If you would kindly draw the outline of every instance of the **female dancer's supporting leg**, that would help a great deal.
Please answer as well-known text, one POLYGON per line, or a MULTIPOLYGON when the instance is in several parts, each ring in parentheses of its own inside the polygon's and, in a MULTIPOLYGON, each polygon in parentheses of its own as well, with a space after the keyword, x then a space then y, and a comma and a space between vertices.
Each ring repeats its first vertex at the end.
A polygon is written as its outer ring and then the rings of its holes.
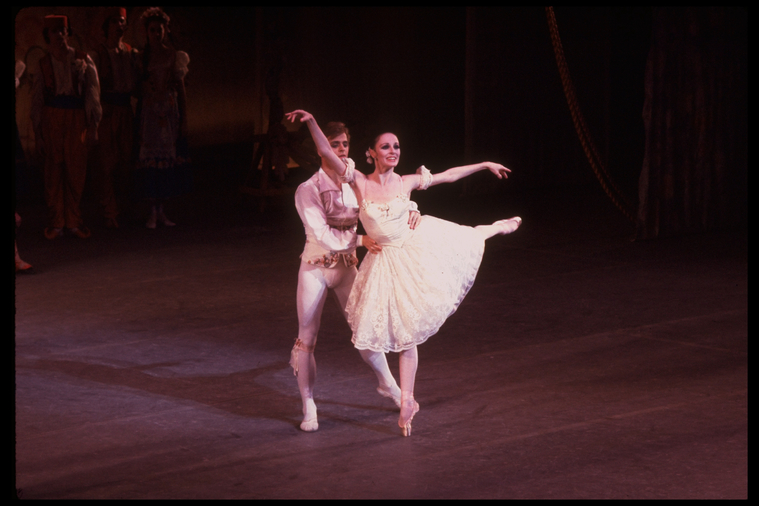
POLYGON ((402 430, 403 436, 409 436, 411 433, 411 422, 414 416, 419 410, 419 405, 414 399, 414 391, 415 377, 418 366, 418 355, 417 348, 415 345, 413 348, 400 352, 399 358, 399 362, 401 389, 401 411, 398 423, 402 430))

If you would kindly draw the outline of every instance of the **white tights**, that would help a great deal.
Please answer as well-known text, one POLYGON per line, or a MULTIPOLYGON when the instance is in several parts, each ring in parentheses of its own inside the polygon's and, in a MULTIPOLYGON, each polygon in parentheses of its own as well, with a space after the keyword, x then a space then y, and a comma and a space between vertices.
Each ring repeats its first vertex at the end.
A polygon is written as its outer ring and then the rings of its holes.
MULTIPOLYGON (((330 269, 301 262, 298 279, 297 306, 299 325, 298 337, 292 351, 290 363, 296 376, 302 400, 304 417, 301 426, 302 430, 311 431, 318 429, 316 406, 312 397, 316 378, 316 367, 314 352, 322 314, 328 291, 332 290, 343 313, 357 272, 356 267, 348 267, 341 263, 330 269)), ((384 353, 367 350, 359 350, 361 356, 376 374, 380 388, 400 398, 400 390, 390 370, 384 353)))

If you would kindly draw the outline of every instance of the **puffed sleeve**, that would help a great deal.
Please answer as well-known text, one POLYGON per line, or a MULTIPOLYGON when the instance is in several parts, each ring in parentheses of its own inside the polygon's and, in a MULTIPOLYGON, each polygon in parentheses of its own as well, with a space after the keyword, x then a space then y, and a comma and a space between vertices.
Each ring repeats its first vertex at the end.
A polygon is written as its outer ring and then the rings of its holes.
POLYGON ((188 72, 188 65, 190 61, 188 53, 181 51, 177 51, 175 61, 175 76, 179 79, 184 79, 184 78, 188 72))
POLYGON ((85 109, 87 120, 87 124, 92 127, 97 128, 102 118, 102 110, 100 100, 100 91, 99 78, 95 64, 90 56, 85 56, 86 65, 85 74, 85 88, 84 92, 85 100, 85 109))
POLYGON ((356 225, 349 229, 343 230, 328 226, 326 215, 320 196, 315 188, 301 185, 295 193, 296 208, 303 223, 308 238, 313 238, 319 246, 329 251, 340 253, 347 253, 353 251, 356 247, 356 225))
POLYGON ((346 161, 346 169, 342 176, 339 176, 340 182, 350 184, 355 181, 355 163, 352 159, 348 158, 344 161, 346 161))
POLYGON ((423 190, 429 188, 433 178, 431 172, 423 165, 417 169, 416 173, 421 176, 421 180, 418 189, 423 190))

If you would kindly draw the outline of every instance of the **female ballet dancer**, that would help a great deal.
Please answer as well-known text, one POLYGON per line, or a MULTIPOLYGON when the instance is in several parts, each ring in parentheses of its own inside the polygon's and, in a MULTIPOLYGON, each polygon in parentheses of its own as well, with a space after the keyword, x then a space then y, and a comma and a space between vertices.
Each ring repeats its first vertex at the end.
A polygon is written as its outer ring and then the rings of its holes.
MULTIPOLYGON (((295 195, 295 204, 304 226, 307 239, 301 258, 298 280, 297 305, 299 328, 298 337, 292 350, 290 363, 296 375, 303 405, 303 419, 300 429, 310 433, 318 429, 317 411, 313 396, 316 374, 314 351, 322 313, 328 290, 332 290, 343 312, 357 273, 355 247, 364 245, 370 253, 378 253, 382 247, 369 237, 357 235, 358 203, 351 188, 339 180, 333 166, 335 160, 342 166, 353 161, 348 158, 350 143, 349 131, 343 123, 333 122, 325 126, 327 145, 322 147, 332 156, 327 160, 325 152, 319 151, 322 162, 321 168, 308 180, 299 186, 295 195)), ((363 359, 374 370, 379 382, 378 393, 393 400, 400 407, 400 390, 389 369, 385 354, 367 349, 359 351, 363 359)), ((411 212, 406 227, 415 228, 420 216, 418 212, 411 212)))
MULTIPOLYGON (((488 162, 451 168, 439 174, 433 174, 423 166, 415 174, 400 176, 394 172, 400 158, 400 144, 393 133, 384 133, 376 138, 366 153, 368 162, 374 164, 375 171, 367 176, 355 170, 351 164, 332 162, 342 180, 349 181, 360 203, 360 219, 367 233, 383 247, 380 254, 367 256, 362 262, 347 304, 348 321, 353 332, 352 341, 357 349, 399 353, 401 411, 398 423, 404 436, 410 436, 412 419, 420 408, 413 395, 418 361, 417 346, 436 333, 445 321, 457 308, 473 284, 484 252, 484 241, 496 235, 514 232, 523 221, 518 217, 497 221, 493 224, 468 227, 425 215, 414 230, 404 226, 411 204, 409 197, 412 191, 444 183, 451 183, 481 170, 489 170, 500 179, 506 178, 510 170, 500 164, 488 162)), ((317 144, 327 146, 328 142, 312 115, 301 110, 290 112, 291 120, 299 119, 307 124, 317 144)))

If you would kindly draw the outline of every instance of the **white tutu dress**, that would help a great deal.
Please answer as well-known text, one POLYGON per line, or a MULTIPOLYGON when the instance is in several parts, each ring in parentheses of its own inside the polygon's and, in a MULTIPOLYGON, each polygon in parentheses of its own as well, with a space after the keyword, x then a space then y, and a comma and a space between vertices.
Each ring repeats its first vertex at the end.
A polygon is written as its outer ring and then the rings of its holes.
POLYGON ((408 226, 409 210, 412 203, 403 193, 390 202, 380 204, 362 200, 359 217, 368 235, 383 246, 380 254, 367 254, 361 264, 346 307, 349 323, 353 332, 352 341, 356 348, 387 352, 398 352, 409 349, 424 342, 439 329, 448 317, 453 314, 473 284, 484 253, 484 236, 472 227, 464 226, 430 216, 422 216, 420 224, 413 231, 408 226))

